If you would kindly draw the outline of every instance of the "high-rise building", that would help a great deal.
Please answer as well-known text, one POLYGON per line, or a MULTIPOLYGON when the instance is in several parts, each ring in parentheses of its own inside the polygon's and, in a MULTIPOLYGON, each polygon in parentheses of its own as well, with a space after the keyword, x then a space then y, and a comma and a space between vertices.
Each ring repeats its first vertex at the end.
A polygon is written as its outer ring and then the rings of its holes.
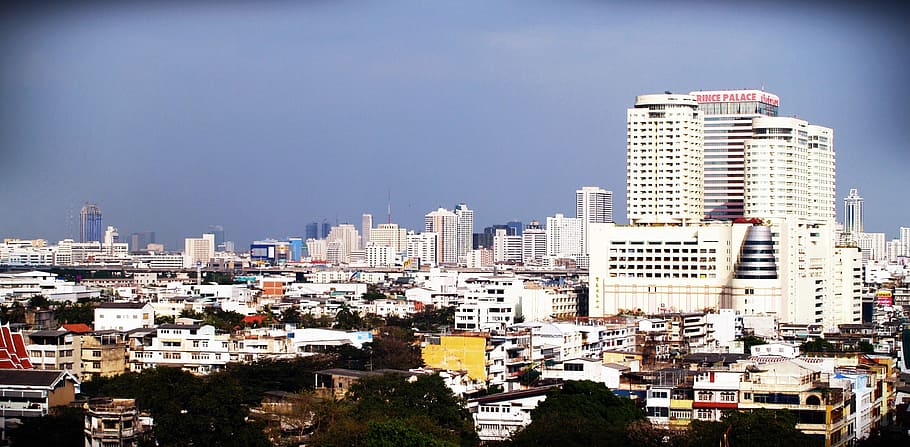
POLYGON ((577 218, 568 218, 561 214, 557 214, 552 217, 547 217, 546 231, 547 249, 547 256, 554 258, 566 258, 577 259, 583 255, 582 250, 582 229, 581 220, 577 218))
POLYGON ((116 227, 108 226, 105 231, 103 241, 103 249, 105 253, 112 254, 114 249, 114 244, 120 243, 119 231, 116 227))
POLYGON ((493 259, 495 263, 504 263, 521 262, 522 258, 522 236, 512 236, 508 235, 508 231, 504 229, 498 229, 494 237, 493 248, 493 259))
POLYGON ((604 223, 613 222, 613 215, 612 192, 599 187, 587 186, 576 191, 576 218, 581 219, 582 231, 582 253, 587 254, 588 250, 587 240, 589 224, 594 223, 604 223))
POLYGON ((435 266, 439 251, 438 248, 438 233, 428 232, 417 234, 410 231, 407 235, 407 255, 411 263, 412 268, 418 268, 423 265, 435 266))
POLYGON ((351 254, 359 248, 360 240, 360 236, 356 228, 353 224, 340 224, 331 228, 326 238, 330 252, 334 249, 331 243, 337 241, 341 241, 341 246, 337 249, 339 258, 334 259, 329 255, 329 260, 335 263, 349 262, 351 254))
POLYGON ((695 97, 683 94, 651 94, 638 96, 634 107, 627 110, 627 215, 631 224, 683 224, 699 222, 704 218, 703 181, 703 118, 695 97))
POLYGON ((210 260, 214 257, 215 249, 215 238, 213 233, 203 234, 201 238, 185 238, 184 263, 184 267, 189 268, 207 265, 210 260))
POLYGON ((305 226, 305 237, 308 239, 325 239, 328 235, 331 228, 329 223, 325 220, 321 223, 317 222, 313 222, 309 223, 305 226))
POLYGON ((371 232, 373 225, 373 221, 372 214, 366 213, 362 214, 361 233, 361 247, 365 248, 369 243, 371 239, 371 232))
POLYGON ((547 254, 547 241, 546 232, 537 221, 531 221, 528 226, 521 235, 522 241, 522 262, 526 265, 535 264, 539 263, 545 259, 547 254))
POLYGON ((513 230, 513 231, 512 235, 516 235, 521 236, 523 232, 523 225, 521 221, 514 220, 506 223, 506 226, 513 230))
POLYGON ((784 218, 788 216, 813 222, 834 225, 834 158, 832 130, 821 126, 810 125, 806 121, 795 118, 775 117, 762 117, 753 119, 754 138, 745 142, 745 171, 744 218, 784 218))
POLYGON ((436 256, 433 261, 437 264, 457 264, 457 218, 456 214, 443 208, 440 208, 425 215, 425 233, 437 233, 436 248, 436 256))
POLYGON ((898 256, 910 256, 910 227, 899 227, 899 239, 901 248, 900 249, 898 256))
POLYGON ((398 253, 407 249, 407 234, 406 229, 400 228, 398 224, 390 223, 385 224, 380 224, 370 232, 370 242, 374 245, 392 248, 394 253, 398 253))
POLYGON ((129 247, 131 251, 137 252, 142 251, 147 249, 148 245, 156 243, 155 232, 147 231, 145 232, 136 232, 130 234, 129 247))
POLYGON ((744 195, 744 143, 753 137, 752 120, 757 117, 766 116, 777 116, 780 100, 776 95, 759 90, 724 90, 722 91, 698 91, 689 93, 696 98, 704 119, 704 204, 706 220, 731 220, 743 217, 744 195))
POLYGON ((96 204, 87 203, 82 208, 80 212, 81 232, 81 242, 91 242, 93 241, 102 242, 103 233, 104 229, 102 225, 102 213, 100 207, 96 204))
POLYGON ((208 225, 208 233, 213 234, 215 238, 215 247, 217 251, 224 251, 225 247, 225 233, 223 225, 208 225))
POLYGON ((468 208, 465 203, 460 203, 455 208, 454 212, 456 216, 456 262, 461 262, 472 248, 474 224, 474 211, 468 208))
POLYGON ((853 235, 858 235, 859 233, 863 233, 863 198, 859 196, 857 189, 850 189, 849 194, 844 200, 844 232, 853 235))

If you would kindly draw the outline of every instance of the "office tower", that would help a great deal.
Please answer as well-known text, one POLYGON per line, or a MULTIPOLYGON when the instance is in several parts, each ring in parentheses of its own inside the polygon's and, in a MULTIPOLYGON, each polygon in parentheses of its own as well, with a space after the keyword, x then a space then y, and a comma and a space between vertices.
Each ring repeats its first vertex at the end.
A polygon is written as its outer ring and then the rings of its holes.
POLYGON ((495 263, 502 263, 521 262, 522 256, 522 237, 518 236, 508 235, 506 229, 498 229, 494 235, 493 248, 493 259, 495 263))
POLYGON ((900 247, 898 256, 910 256, 910 227, 899 227, 899 235, 900 247))
POLYGON ((113 254, 114 244, 120 242, 119 235, 119 230, 115 227, 108 225, 104 233, 103 242, 103 251, 109 254, 113 254))
POLYGON ((760 90, 725 90, 723 91, 699 91, 689 93, 697 100, 704 119, 704 204, 706 220, 731 220, 743 217, 744 195, 744 143, 753 137, 752 119, 763 116, 777 116, 780 101, 777 96, 760 90))
POLYGON ((102 242, 103 233, 102 220, 102 213, 100 208, 95 204, 86 203, 82 208, 80 212, 81 232, 81 242, 91 242, 93 241, 102 242))
POLYGON ((537 221, 531 221, 528 226, 521 234, 522 242, 522 261, 525 265, 538 263, 545 259, 547 254, 547 241, 546 232, 537 221))
POLYGON ((215 249, 215 238, 213 233, 203 234, 201 238, 185 238, 184 263, 184 267, 189 268, 207 265, 210 260, 214 257, 215 249))
POLYGON ((304 233, 305 239, 315 239, 313 240, 319 239, 318 223, 316 222, 306 223, 304 233))
POLYGON ((703 119, 694 96, 671 94, 652 94, 638 96, 634 107, 627 110, 627 215, 631 224, 683 224, 700 222, 704 216, 703 183, 703 119))
POLYGON ((762 117, 753 119, 754 138, 745 143, 745 172, 744 217, 765 219, 792 217, 817 223, 834 225, 834 156, 831 129, 813 125, 796 118, 774 117, 762 117))
POLYGON ((578 259, 582 254, 582 229, 581 220, 577 218, 568 218, 561 214, 557 214, 553 217, 547 217, 546 231, 547 249, 547 256, 555 258, 567 258, 578 259))
POLYGON ((334 249, 331 242, 340 241, 342 245, 338 249, 340 258, 333 258, 329 256, 329 260, 338 263, 339 259, 343 262, 348 262, 351 254, 358 249, 360 242, 360 236, 356 228, 353 224, 340 224, 331 228, 326 238, 329 244, 328 248, 331 253, 334 249))
POLYGON ((149 244, 152 244, 156 242, 155 237, 155 232, 150 232, 136 232, 130 234, 129 244, 130 250, 136 252, 146 250, 149 244))
POLYGON ((372 215, 367 213, 362 214, 361 232, 361 236, 362 240, 361 243, 361 247, 365 247, 369 244, 371 235, 371 231, 373 226, 372 215))
POLYGON ((216 250, 224 250, 225 234, 224 229, 222 225, 209 225, 207 233, 214 235, 215 239, 215 246, 216 250))
POLYGON ((523 232, 523 225, 521 221, 510 221, 506 223, 507 227, 513 230, 514 231, 509 234, 514 235, 521 236, 523 232))
POLYGON ((457 218, 456 214, 443 208, 440 208, 425 215, 425 232, 437 234, 436 247, 436 256, 433 261, 437 264, 457 264, 457 218))
POLYGON ((594 223, 604 223, 613 222, 612 213, 612 192, 598 187, 586 186, 576 191, 576 218, 581 219, 582 231, 582 254, 588 254, 588 246, 587 241, 589 224, 594 223))
POLYGON ((426 265, 435 266, 438 255, 438 234, 431 232, 416 234, 409 232, 406 237, 407 239, 407 255, 411 263, 411 268, 418 268, 422 265, 426 265))
POLYGON ((296 262, 300 262, 304 256, 305 252, 305 247, 304 240, 299 237, 289 237, 288 240, 290 252, 289 255, 290 261, 296 262))
POLYGON ((474 222, 474 214, 473 210, 469 209, 465 203, 459 203, 454 210, 456 217, 456 262, 461 262, 460 260, 472 249, 474 222))
POLYGON ((844 232, 853 235, 857 235, 864 232, 863 227, 863 198, 859 196, 857 189, 850 189, 849 194, 844 200, 844 232))
POLYGON ((388 224, 380 224, 375 228, 371 230, 369 242, 374 245, 392 248, 394 253, 398 253, 405 250, 407 246, 407 232, 405 228, 400 228, 398 224, 390 223, 388 224))

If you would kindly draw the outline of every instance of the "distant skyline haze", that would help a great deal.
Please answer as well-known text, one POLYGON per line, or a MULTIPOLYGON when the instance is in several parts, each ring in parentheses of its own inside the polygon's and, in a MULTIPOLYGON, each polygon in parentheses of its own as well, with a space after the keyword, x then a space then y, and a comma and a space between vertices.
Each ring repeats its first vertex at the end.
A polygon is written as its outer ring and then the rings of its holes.
POLYGON ((0 19, 0 215, 0 237, 60 239, 78 234, 78 211, 87 201, 102 208, 104 225, 116 225, 123 240, 132 232, 154 231, 168 249, 219 224, 239 250, 256 238, 302 236, 309 221, 360 223, 362 213, 372 213, 375 223, 385 223, 390 192, 392 221, 420 232, 425 214, 441 206, 451 209, 463 201, 475 212, 475 232, 495 223, 541 221, 557 213, 574 216, 574 190, 587 185, 612 190, 616 221, 625 222, 625 114, 638 94, 761 87, 781 98, 781 116, 794 116, 835 129, 838 219, 843 220, 843 198, 855 187, 864 199, 865 231, 896 236, 898 226, 910 226, 910 208, 907 204, 910 129, 906 96, 907 12, 887 4, 751 2, 551 2, 268 2, 134 3, 8 8, 0 19))

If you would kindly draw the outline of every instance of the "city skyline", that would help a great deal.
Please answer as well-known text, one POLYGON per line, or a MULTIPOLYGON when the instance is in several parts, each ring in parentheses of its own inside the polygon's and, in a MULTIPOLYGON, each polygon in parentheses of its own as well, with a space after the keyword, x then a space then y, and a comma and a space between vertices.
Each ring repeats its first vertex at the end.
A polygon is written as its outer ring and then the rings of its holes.
POLYGON ((383 5, 275 4, 176 7, 143 5, 17 11, 5 17, 0 55, 11 62, 0 84, 9 99, 1 105, 2 237, 61 239, 74 232, 66 213, 88 201, 104 209, 104 222, 126 234, 151 231, 172 250, 176 241, 201 235, 209 225, 220 224, 239 248, 256 239, 302 235, 309 221, 358 223, 363 212, 384 217, 390 193, 392 221, 418 231, 427 212, 465 202, 476 213, 475 229, 512 220, 543 220, 558 213, 573 215, 573 190, 594 185, 614 192, 614 208, 625 209, 624 112, 638 94, 763 87, 780 98, 780 116, 795 116, 834 129, 838 174, 835 194, 839 202, 855 187, 865 199, 864 229, 896 237, 898 227, 910 225, 910 210, 890 203, 890 195, 907 187, 908 180, 890 167, 910 165, 905 123, 907 112, 896 98, 908 68, 892 57, 907 46, 899 15, 877 7, 855 12, 846 4, 825 12, 798 6, 783 18, 773 6, 700 3, 707 8, 668 4, 545 4, 383 5), (768 32, 745 34, 736 18, 759 24, 768 32))

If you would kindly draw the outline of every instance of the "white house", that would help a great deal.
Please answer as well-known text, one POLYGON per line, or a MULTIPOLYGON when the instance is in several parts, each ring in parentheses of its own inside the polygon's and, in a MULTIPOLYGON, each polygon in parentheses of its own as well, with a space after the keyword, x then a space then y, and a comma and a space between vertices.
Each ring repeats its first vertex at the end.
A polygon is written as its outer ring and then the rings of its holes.
POLYGON ((94 331, 109 330, 128 331, 133 329, 154 327, 155 313, 151 304, 147 303, 123 302, 112 302, 99 304, 94 310, 94 331))

